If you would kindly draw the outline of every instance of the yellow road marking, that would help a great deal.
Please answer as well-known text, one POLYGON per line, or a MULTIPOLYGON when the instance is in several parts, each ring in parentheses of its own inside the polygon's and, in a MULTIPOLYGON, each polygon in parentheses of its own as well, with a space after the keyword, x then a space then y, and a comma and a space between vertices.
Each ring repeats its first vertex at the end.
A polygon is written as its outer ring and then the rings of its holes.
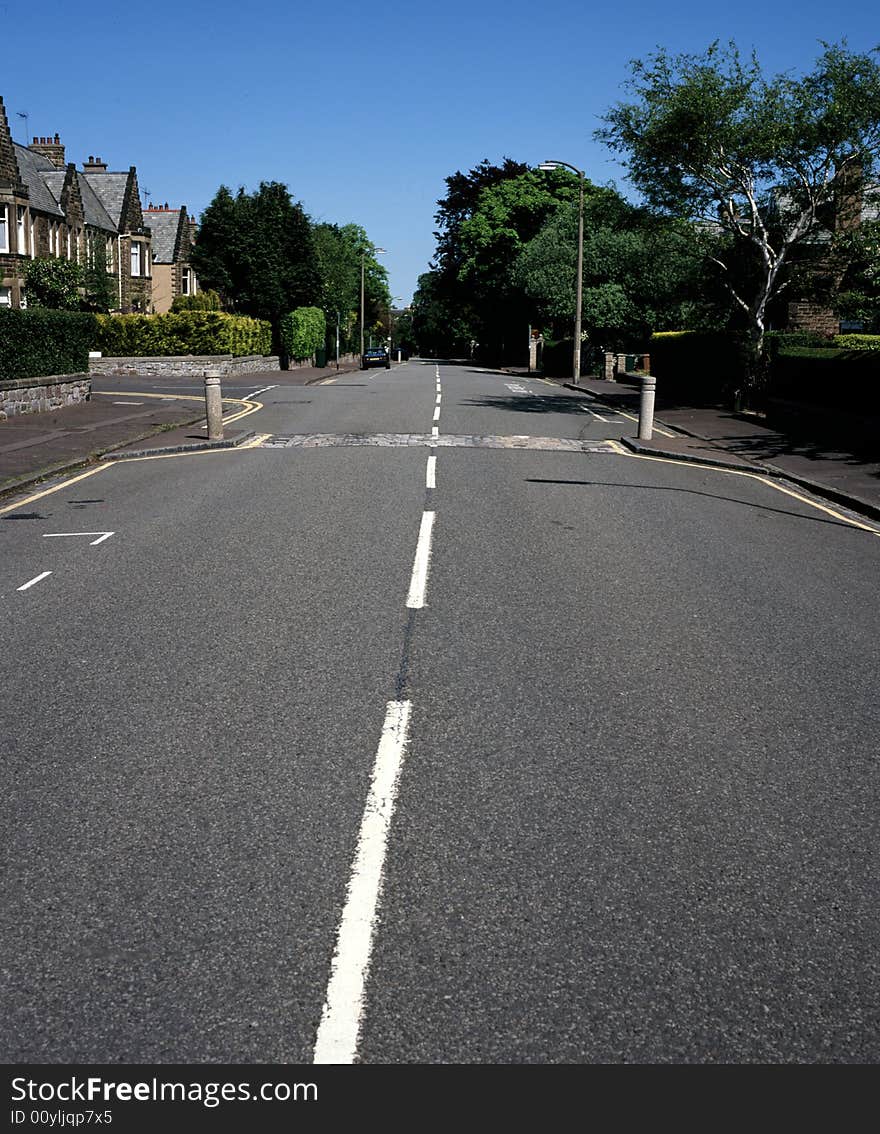
POLYGON ((325 385, 334 384, 338 379, 334 377, 325 380, 319 383, 319 385, 325 385))
POLYGON ((819 503, 799 493, 780 485, 772 479, 746 470, 731 469, 699 464, 663 457, 637 453, 621 447, 621 454, 632 458, 677 465, 691 469, 700 468, 709 471, 753 479, 827 514, 832 517, 845 523, 880 537, 880 530, 872 526, 855 520, 834 509, 819 503))
MULTIPOLYGON (((615 413, 628 419, 635 422, 639 421, 638 417, 628 414, 621 410, 615 409, 600 402, 599 404, 610 412, 615 413)), ((653 427, 653 431, 667 437, 672 438, 678 435, 669 432, 659 427, 655 424, 653 427)))
MULTIPOLYGON (((222 402, 244 407, 243 409, 229 416, 224 416, 223 421, 225 425, 241 419, 263 408, 263 404, 250 399, 242 399, 223 396, 222 402)), ((204 397, 200 395, 170 394, 160 394, 152 392, 137 392, 125 396, 138 397, 147 397, 165 400, 190 400, 204 403, 204 397)), ((114 396, 105 391, 96 391, 95 393, 105 396, 114 396)))
POLYGON ((115 461, 116 464, 127 464, 164 459, 213 455, 231 454, 246 450, 257 448, 270 438, 273 434, 258 434, 247 442, 237 446, 229 446, 216 448, 154 454, 127 458, 123 461, 115 461))
POLYGON ((11 511, 15 511, 44 497, 78 482, 97 473, 101 472, 110 467, 110 463, 104 463, 52 487, 32 495, 14 504, 0 508, 0 515, 11 511))

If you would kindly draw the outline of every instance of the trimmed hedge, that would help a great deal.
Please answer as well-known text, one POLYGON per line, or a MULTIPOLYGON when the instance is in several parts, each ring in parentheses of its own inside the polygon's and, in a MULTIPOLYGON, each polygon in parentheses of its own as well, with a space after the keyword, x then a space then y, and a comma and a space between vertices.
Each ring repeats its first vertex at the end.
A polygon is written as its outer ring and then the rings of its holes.
POLYGON ((300 307, 282 317, 280 324, 280 338, 282 349, 290 358, 299 361, 311 358, 319 348, 324 346, 326 331, 325 315, 321 309, 313 307, 300 307))
POLYGON ((211 311, 201 312, 193 311, 158 315, 96 315, 98 327, 94 347, 107 356, 157 356, 230 354, 234 356, 251 355, 267 355, 271 353, 271 324, 250 317, 211 311))
POLYGON ((216 291, 206 290, 187 295, 179 295, 174 298, 171 307, 171 313, 177 313, 188 311, 220 311, 222 306, 220 297, 216 291))
POLYGON ((42 308, 23 310, 0 309, 0 379, 14 379, 52 376, 88 372, 88 352, 93 348, 95 329, 95 316, 91 314, 42 308))
POLYGON ((651 361, 651 373, 658 378, 658 387, 664 398, 682 399, 691 404, 712 404, 729 399, 733 391, 744 386, 749 360, 749 339, 747 333, 731 331, 706 332, 690 331, 655 332, 651 338, 648 349, 651 361))
POLYGON ((832 342, 834 346, 850 350, 862 350, 875 352, 880 351, 880 335, 876 335, 857 333, 848 333, 834 336, 832 342))

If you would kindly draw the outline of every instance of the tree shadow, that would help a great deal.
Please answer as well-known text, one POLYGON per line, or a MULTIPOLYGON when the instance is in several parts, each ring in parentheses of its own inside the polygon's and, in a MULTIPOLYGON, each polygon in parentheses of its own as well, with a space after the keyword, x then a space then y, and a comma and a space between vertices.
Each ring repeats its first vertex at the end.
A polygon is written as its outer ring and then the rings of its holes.
POLYGON ((776 514, 810 522, 853 529, 853 524, 846 521, 804 514, 786 509, 772 507, 738 499, 734 497, 693 489, 656 485, 632 484, 594 480, 589 481, 547 478, 525 478, 527 483, 560 485, 565 486, 600 488, 620 488, 659 492, 695 495, 738 505, 743 507, 776 514))
POLYGON ((555 395, 549 396, 539 395, 512 395, 508 396, 487 396, 465 400, 458 404, 482 408, 490 408, 535 414, 543 413, 574 414, 583 414, 582 407, 586 404, 583 398, 555 395))

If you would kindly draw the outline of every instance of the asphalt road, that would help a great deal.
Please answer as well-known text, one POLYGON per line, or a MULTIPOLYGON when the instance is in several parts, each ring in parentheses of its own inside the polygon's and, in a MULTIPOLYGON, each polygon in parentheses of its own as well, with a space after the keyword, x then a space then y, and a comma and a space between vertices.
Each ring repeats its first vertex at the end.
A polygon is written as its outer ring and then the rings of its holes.
MULTIPOLYGON (((880 922, 878 918, 878 536, 845 512, 750 476, 635 457, 611 444, 635 425, 566 389, 478 369, 417 361, 308 387, 275 384, 247 422, 264 440, 254 448, 114 464, 0 511, 2 787, 7 832, 2 1056, 5 1062, 730 1063, 876 1063, 880 1054, 880 922)), ((232 397, 262 388, 237 379, 232 397)))

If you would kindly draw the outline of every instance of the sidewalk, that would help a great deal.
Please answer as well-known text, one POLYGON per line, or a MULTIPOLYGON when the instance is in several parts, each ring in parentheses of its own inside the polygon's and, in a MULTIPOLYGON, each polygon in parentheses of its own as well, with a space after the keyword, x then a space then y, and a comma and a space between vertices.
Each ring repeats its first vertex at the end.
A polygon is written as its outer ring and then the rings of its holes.
MULTIPOLYGON (((42 413, 17 415, 0 422, 0 496, 115 454, 125 451, 168 452, 210 447, 205 429, 196 427, 205 417, 204 402, 166 397, 136 405, 137 395, 120 391, 114 394, 94 393, 89 401, 79 405, 42 413)), ((306 385, 349 372, 358 366, 343 365, 337 372, 335 364, 324 368, 307 367, 288 371, 271 371, 232 376, 233 381, 244 379, 253 384, 306 385)), ((227 430, 225 444, 239 444, 253 434, 245 421, 227 430)), ((149 391, 156 378, 144 378, 144 390, 149 391)))
MULTIPOLYGON (((658 395, 655 411, 655 424, 675 432, 675 437, 665 437, 655 431, 651 442, 636 439, 637 425, 633 423, 632 436, 621 439, 632 451, 720 467, 736 468, 784 478, 828 499, 880 520, 880 461, 875 456, 847 451, 800 437, 796 438, 767 426, 758 415, 738 413, 719 407, 690 407, 665 404, 658 395)), ((583 378, 578 386, 557 379, 557 384, 592 395, 607 405, 638 416, 640 386, 630 383, 583 378)))

